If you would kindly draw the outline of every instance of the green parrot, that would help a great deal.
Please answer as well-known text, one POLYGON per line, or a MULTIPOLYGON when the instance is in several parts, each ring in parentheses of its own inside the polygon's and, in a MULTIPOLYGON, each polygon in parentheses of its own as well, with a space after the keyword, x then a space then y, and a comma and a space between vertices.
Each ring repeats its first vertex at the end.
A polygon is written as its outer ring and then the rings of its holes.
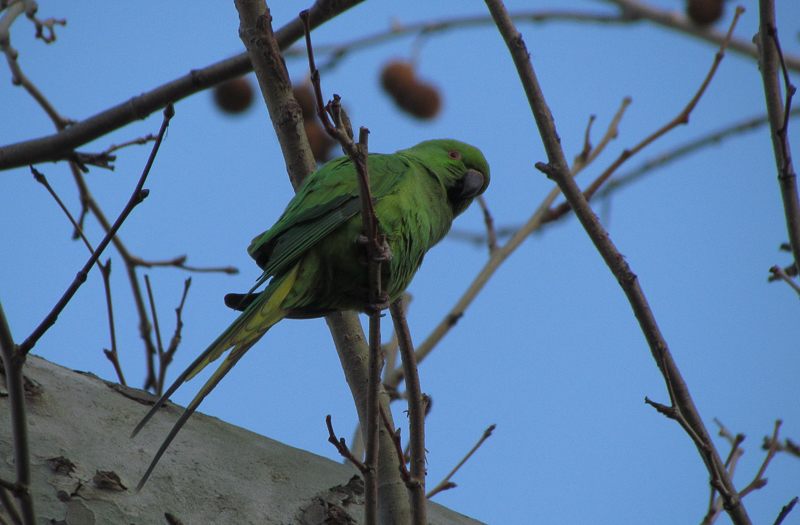
MULTIPOLYGON (((341 157, 330 161, 306 179, 274 227, 254 238, 247 250, 264 272, 249 294, 228 294, 225 299, 227 305, 243 312, 169 387, 133 431, 133 438, 182 383, 189 380, 228 350, 232 349, 187 407, 157 452, 137 488, 142 487, 175 436, 202 401, 237 362, 272 326, 285 318, 302 319, 320 317, 343 310, 364 310, 368 305, 368 285, 363 242, 358 242, 363 230, 355 167, 348 157, 341 157), (271 278, 269 284, 259 293, 254 291, 271 278)), ((447 234, 454 218, 466 210, 474 198, 485 191, 490 181, 489 167, 483 155, 477 148, 455 140, 426 141, 394 154, 370 154, 368 159, 371 190, 380 233, 384 234, 392 256, 381 268, 382 288, 393 302, 405 291, 422 262, 425 253, 447 234)))

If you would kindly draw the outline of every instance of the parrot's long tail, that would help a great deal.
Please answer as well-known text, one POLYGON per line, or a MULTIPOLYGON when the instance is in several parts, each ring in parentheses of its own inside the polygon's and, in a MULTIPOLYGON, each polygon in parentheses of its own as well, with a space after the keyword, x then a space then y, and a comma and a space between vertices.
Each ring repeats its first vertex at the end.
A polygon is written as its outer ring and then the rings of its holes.
POLYGON ((188 367, 163 394, 132 432, 131 439, 135 436, 182 383, 189 380, 228 350, 232 348, 231 352, 223 361, 186 408, 158 450, 137 487, 137 492, 142 488, 158 462, 182 427, 204 399, 247 351, 263 336, 266 331, 286 316, 288 312, 281 306, 295 283, 299 266, 295 266, 290 272, 274 279, 269 285, 229 327, 188 367))

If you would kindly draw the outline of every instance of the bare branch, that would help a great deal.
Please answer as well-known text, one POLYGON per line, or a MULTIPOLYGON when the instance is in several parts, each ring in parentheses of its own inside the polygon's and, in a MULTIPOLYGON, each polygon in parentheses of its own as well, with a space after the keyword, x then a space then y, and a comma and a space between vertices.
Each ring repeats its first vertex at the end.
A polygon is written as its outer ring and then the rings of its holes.
MULTIPOLYGON (((152 317, 156 338, 156 346, 159 363, 163 363, 164 357, 164 352, 156 310, 152 290, 150 283, 149 277, 146 273, 144 277, 151 313, 151 319, 152 317)), ((155 386, 155 394, 160 397, 164 393, 159 389, 164 385, 157 382, 155 386)))
POLYGON ((512 56, 527 96, 548 157, 548 164, 539 163, 535 166, 558 184, 584 228, 627 296, 657 364, 661 370, 674 401, 681 420, 686 422, 685 430, 689 431, 716 487, 725 499, 725 507, 734 523, 744 525, 750 521, 715 449, 676 366, 640 287, 637 278, 603 229, 569 171, 552 118, 535 75, 525 43, 499 0, 486 0, 487 5, 512 56))
POLYGON ((485 440, 489 438, 497 426, 493 424, 485 430, 482 436, 469 452, 439 484, 426 494, 426 498, 430 499, 431 498, 438 493, 453 488, 455 488, 456 484, 449 481, 452 477, 474 453, 482 445, 485 440))
MULTIPOLYGON (((627 0, 606 0, 617 5, 619 10, 613 13, 571 10, 565 9, 521 10, 510 13, 512 20, 517 23, 535 23, 540 24, 558 22, 594 24, 608 26, 640 24, 644 22, 651 22, 690 35, 718 46, 725 38, 725 34, 711 27, 705 28, 699 27, 681 13, 673 10, 662 10, 642 2, 627 0)), ((394 24, 388 29, 342 43, 314 46, 318 54, 327 54, 331 57, 326 65, 318 69, 322 70, 333 67, 343 58, 354 52, 365 49, 397 39, 415 35, 420 38, 457 29, 471 28, 494 24, 493 18, 485 15, 470 15, 466 16, 455 16, 449 19, 406 24, 394 24)), ((730 44, 731 51, 757 59, 758 53, 756 46, 746 39, 732 38, 730 44)), ((285 51, 285 57, 305 57, 305 50, 297 46, 285 51)), ((800 71, 800 57, 790 56, 787 60, 787 67, 794 71, 800 71)))
POLYGON ((337 439, 332 426, 332 419, 331 415, 326 415, 326 423, 329 433, 328 441, 332 443, 336 448, 340 455, 349 461, 360 470, 362 474, 367 474, 368 469, 364 464, 351 453, 347 446, 344 438, 337 439))
POLYGON ((798 501, 799 497, 794 497, 790 502, 790 503, 783 507, 779 515, 773 525, 780 525, 788 515, 794 507, 798 501))
POLYGON ((761 52, 759 68, 763 82, 772 141, 789 240, 792 250, 795 264, 800 264, 800 201, 798 194, 796 176, 793 166, 787 130, 790 107, 795 88, 789 81, 784 59, 780 49, 775 20, 774 2, 770 0, 760 0, 759 5, 760 23, 758 37, 761 52), (781 91, 779 77, 779 65, 783 72, 786 94, 785 107, 781 97, 781 91))
MULTIPOLYGON (((767 115, 759 115, 742 121, 733 123, 712 132, 700 136, 674 148, 660 154, 642 163, 632 170, 608 180, 601 190, 596 194, 600 198, 608 197, 613 192, 638 180, 648 173, 708 146, 720 144, 723 140, 746 132, 755 130, 770 122, 767 115)), ((800 108, 796 108, 790 113, 794 116, 800 115, 800 108)))
POLYGON ((769 269, 775 279, 780 279, 784 281, 800 295, 800 286, 788 275, 786 271, 778 266, 774 266, 769 269))
POLYGON ((174 107, 170 104, 164 112, 164 117, 158 139, 155 144, 144 170, 131 197, 115 223, 111 228, 85 265, 78 273, 73 282, 53 309, 28 338, 19 345, 18 351, 23 355, 30 351, 39 339, 56 321, 60 314, 85 280, 89 271, 115 235, 117 231, 136 205, 142 202, 149 192, 143 189, 143 185, 149 172, 170 120, 174 114, 174 107))
MULTIPOLYGON (((468 307, 500 266, 532 233, 540 228, 547 220, 551 205, 560 193, 560 189, 556 186, 545 198, 529 219, 522 227, 517 229, 510 239, 501 247, 491 253, 489 259, 450 311, 418 347, 415 353, 416 362, 420 363, 456 324, 468 307)), ((626 97, 609 125, 603 138, 588 156, 585 162, 579 166, 574 166, 572 172, 574 176, 579 170, 584 168, 595 159, 611 140, 617 137, 617 129, 625 110, 630 103, 630 99, 626 97)), ((404 375, 402 368, 397 368, 385 379, 388 386, 396 388, 402 380, 404 375)))
MULTIPOLYGON (((60 160, 68 157, 73 150, 81 146, 164 108, 169 103, 173 103, 223 82, 243 75, 253 70, 247 52, 189 73, 175 80, 135 97, 73 125, 56 134, 10 145, 0 148, 0 171, 36 163, 60 160)), ((309 23, 313 29, 364 0, 319 0, 310 10, 309 23)), ((275 33, 275 38, 281 49, 285 49, 303 36, 303 23, 297 17, 275 33)))
POLYGON ((414 524, 427 525, 426 511, 425 480, 426 471, 425 434, 426 396, 422 395, 411 337, 400 298, 389 306, 398 342, 403 364, 408 405, 409 429, 410 471, 411 480, 406 483, 409 490, 412 515, 414 524))
MULTIPOLYGON (((734 18, 727 34, 728 39, 723 41, 719 50, 716 54, 712 65, 703 82, 693 97, 678 115, 666 124, 641 141, 631 149, 625 149, 613 163, 584 190, 583 194, 586 200, 590 200, 600 187, 623 163, 653 142, 673 129, 680 125, 688 123, 690 114, 694 109, 710 83, 719 65, 724 57, 725 50, 739 16, 744 12, 743 8, 737 7, 734 18)), ((568 212, 571 207, 566 202, 552 210, 549 220, 556 220, 568 212)))
POLYGON ((487 232, 487 243, 490 254, 498 249, 497 238, 494 226, 494 222, 483 195, 479 195, 477 199, 479 204, 482 209, 487 232))
POLYGON ((770 446, 766 457, 752 482, 739 493, 739 497, 743 497, 753 491, 761 488, 766 485, 767 479, 762 476, 775 454, 777 449, 778 432, 782 422, 781 420, 776 420, 773 434, 770 446))
POLYGON ((104 353, 111 362, 117 374, 120 384, 127 385, 124 376, 118 357, 115 330, 111 292, 110 278, 111 268, 111 259, 109 258, 104 266, 98 263, 103 279, 106 298, 111 344, 111 349, 104 349, 104 353))
POLYGON ((336 95, 332 103, 324 106, 319 73, 315 65, 310 33, 311 29, 308 21, 309 11, 302 11, 300 16, 305 26, 305 36, 312 85, 314 89, 318 116, 328 134, 338 142, 355 167, 361 207, 362 237, 367 255, 367 273, 369 289, 369 299, 363 310, 369 315, 369 339, 368 390, 366 420, 361 422, 365 432, 365 465, 367 469, 364 473, 365 491, 365 521, 368 525, 377 524, 378 519, 379 416, 382 360, 381 349, 380 313, 389 297, 381 288, 381 264, 392 258, 383 234, 378 233, 379 221, 375 213, 371 193, 368 166, 368 128, 360 127, 359 143, 354 143, 352 130, 336 95), (328 112, 333 118, 333 124, 328 117, 328 112))
MULTIPOLYGON (((663 10, 638 0, 605 0, 618 6, 631 17, 652 22, 661 26, 676 30, 682 33, 691 35, 716 45, 721 45, 726 39, 726 34, 711 27, 701 27, 689 20, 683 13, 672 10, 663 10)), ((732 51, 755 59, 759 59, 758 47, 749 41, 737 38, 731 38, 728 44, 732 51)), ((791 56, 786 65, 794 71, 800 71, 800 58, 791 56)))
MULTIPOLYGON (((22 370, 27 356, 14 341, 1 304, 0 305, 0 354, 4 365, 14 449, 14 464, 16 480, 12 487, 3 487, 0 491, 12 490, 19 503, 20 510, 23 525, 35 525, 37 520, 31 490, 31 474, 30 451, 25 403, 24 380, 22 370)), ((10 509, 9 514, 14 516, 13 504, 5 504, 7 498, 3 498, 5 506, 10 509)))

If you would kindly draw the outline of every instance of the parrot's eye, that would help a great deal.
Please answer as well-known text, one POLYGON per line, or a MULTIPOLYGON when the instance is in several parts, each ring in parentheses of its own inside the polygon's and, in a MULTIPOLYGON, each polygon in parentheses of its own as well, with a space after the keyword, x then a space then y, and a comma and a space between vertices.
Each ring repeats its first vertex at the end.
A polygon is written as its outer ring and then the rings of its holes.
POLYGON ((448 157, 455 160, 460 160, 461 156, 460 152, 456 150, 453 150, 448 152, 448 157))

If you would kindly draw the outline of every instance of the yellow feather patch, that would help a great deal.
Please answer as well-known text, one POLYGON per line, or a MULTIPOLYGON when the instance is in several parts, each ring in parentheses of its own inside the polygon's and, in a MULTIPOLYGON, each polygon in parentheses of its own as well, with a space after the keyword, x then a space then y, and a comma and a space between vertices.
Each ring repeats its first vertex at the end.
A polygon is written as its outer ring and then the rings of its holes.
MULTIPOLYGON (((209 364, 217 359, 229 349, 234 348, 230 354, 210 379, 206 386, 213 381, 214 386, 252 345, 256 343, 266 332, 270 328, 286 316, 286 312, 281 308, 282 304, 291 290, 295 282, 299 266, 299 262, 283 279, 273 292, 261 306, 243 314, 248 316, 240 323, 235 323, 236 328, 226 337, 221 339, 203 360, 190 372, 184 381, 189 381, 209 364)), ((202 394, 206 387, 201 390, 202 394)))

